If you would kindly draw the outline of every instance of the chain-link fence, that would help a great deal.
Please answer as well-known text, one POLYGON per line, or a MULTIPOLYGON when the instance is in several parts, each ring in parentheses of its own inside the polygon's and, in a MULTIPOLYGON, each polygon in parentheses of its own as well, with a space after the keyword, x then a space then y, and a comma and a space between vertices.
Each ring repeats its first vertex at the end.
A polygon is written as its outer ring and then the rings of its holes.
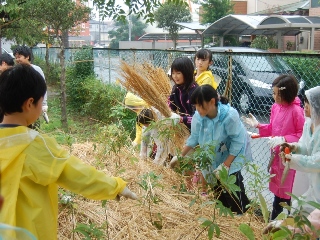
MULTIPOLYGON (((245 115, 249 112, 253 113, 260 123, 268 123, 270 115, 270 108, 273 103, 271 84, 275 78, 282 74, 294 74, 300 84, 299 97, 303 97, 304 90, 311 88, 320 84, 320 61, 319 54, 296 54, 270 53, 260 52, 253 50, 250 52, 213 52, 213 63, 211 69, 216 78, 222 79, 217 90, 221 95, 226 94, 230 101, 231 105, 235 107, 241 115, 245 115)), ((121 61, 129 63, 142 63, 147 62, 168 71, 172 62, 175 58, 184 56, 188 57, 193 61, 196 52, 165 50, 139 50, 135 49, 125 50, 99 49, 93 49, 94 63, 94 69, 96 74, 103 82, 112 83, 119 77, 119 73, 121 61)), ((267 167, 270 157, 270 150, 267 144, 267 139, 253 139, 251 142, 254 163, 260 166, 259 171, 267 174, 267 167)), ((49 56, 50 62, 58 63, 58 49, 54 48, 50 48, 49 56)), ((66 60, 67 64, 72 64, 74 53, 80 49, 66 49, 66 60)), ((268 191, 267 183, 264 190, 262 192, 270 206, 274 196, 268 191)), ((44 59, 45 53, 45 49, 32 49, 35 55, 44 59)), ((244 176, 247 185, 250 180, 250 174, 244 171, 244 176)), ((251 131, 257 131, 254 129, 247 129, 251 131)))

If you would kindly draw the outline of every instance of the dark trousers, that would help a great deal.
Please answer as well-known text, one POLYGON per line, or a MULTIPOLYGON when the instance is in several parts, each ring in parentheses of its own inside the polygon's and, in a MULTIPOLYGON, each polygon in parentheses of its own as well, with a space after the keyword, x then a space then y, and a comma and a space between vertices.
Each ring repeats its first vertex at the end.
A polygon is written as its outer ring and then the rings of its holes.
POLYGON ((240 188, 240 191, 237 191, 237 197, 225 190, 224 188, 218 180, 218 185, 214 187, 214 191, 218 194, 220 194, 220 196, 218 196, 218 200, 221 201, 224 206, 230 208, 232 212, 236 212, 237 214, 241 214, 246 212, 249 208, 247 206, 250 202, 247 196, 246 197, 243 181, 243 176, 241 175, 241 171, 239 171, 232 174, 230 175, 234 175, 236 176, 236 180, 235 184, 240 188))
POLYGON ((273 209, 271 215, 271 220, 273 220, 283 211, 283 207, 278 203, 283 202, 284 202, 288 204, 290 207, 291 203, 291 199, 287 199, 281 198, 277 196, 274 197, 273 205, 273 209))

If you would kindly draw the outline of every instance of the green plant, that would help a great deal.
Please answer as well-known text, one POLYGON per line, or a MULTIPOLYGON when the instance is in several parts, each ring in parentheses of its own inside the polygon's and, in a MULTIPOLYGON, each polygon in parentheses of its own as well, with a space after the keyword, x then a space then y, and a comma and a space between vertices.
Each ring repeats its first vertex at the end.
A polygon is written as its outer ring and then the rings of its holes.
POLYGON ((46 63, 45 62, 45 61, 38 57, 34 57, 33 63, 36 65, 38 65, 43 71, 44 72, 47 84, 48 85, 55 85, 59 83, 60 81, 61 66, 57 63, 50 63, 49 68, 48 70, 46 63))
POLYGON ((291 50, 291 48, 292 48, 294 43, 293 42, 288 40, 286 43, 286 46, 287 50, 291 50))
POLYGON ((74 232, 76 232, 82 234, 85 238, 82 239, 89 240, 100 240, 105 239, 103 231, 102 232, 103 227, 100 227, 98 226, 94 223, 85 224, 81 223, 77 223, 75 230, 74 228, 74 232))
POLYGON ((150 172, 140 176, 140 182, 138 182, 138 185, 147 193, 142 197, 143 199, 143 204, 147 204, 149 210, 150 218, 151 223, 158 229, 162 229, 162 217, 161 213, 157 213, 156 217, 158 218, 154 222, 152 215, 151 208, 152 204, 157 204, 161 201, 155 193, 154 189, 159 187, 163 189, 163 187, 159 182, 160 178, 162 177, 157 175, 153 172, 150 172))
POLYGON ((74 66, 72 70, 73 70, 73 76, 79 78, 85 79, 86 77, 94 75, 94 67, 93 56, 93 52, 92 48, 83 48, 78 51, 75 52, 74 57, 74 66))
POLYGON ((277 48, 277 42, 273 40, 273 36, 269 36, 259 35, 261 36, 257 36, 251 43, 250 47, 253 48, 263 49, 266 50, 272 48, 277 48))

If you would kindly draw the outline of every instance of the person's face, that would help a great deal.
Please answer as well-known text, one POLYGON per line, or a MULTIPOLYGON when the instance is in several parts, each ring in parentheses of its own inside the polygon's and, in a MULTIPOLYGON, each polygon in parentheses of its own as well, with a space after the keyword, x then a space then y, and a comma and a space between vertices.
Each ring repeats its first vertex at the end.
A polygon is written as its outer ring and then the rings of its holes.
POLYGON ((42 111, 42 107, 43 99, 44 99, 42 96, 36 104, 32 104, 32 106, 30 107, 30 111, 31 115, 30 113, 31 118, 30 116, 31 120, 30 118, 31 123, 30 124, 34 123, 39 117, 41 115, 42 111))
POLYGON ((204 72, 202 71, 207 71, 209 67, 212 63, 212 61, 210 62, 208 58, 205 59, 201 58, 197 58, 196 56, 195 62, 195 66, 196 64, 197 71, 204 72))
POLYGON ((280 94, 279 89, 280 88, 276 87, 271 88, 273 89, 273 96, 275 103, 281 104, 282 102, 282 100, 280 94))
POLYGON ((216 108, 215 104, 215 100, 213 99, 212 99, 208 102, 203 102, 203 104, 202 105, 198 104, 195 104, 196 109, 202 118, 203 117, 208 116, 210 118, 212 117, 210 117, 214 111, 215 107, 216 108))
POLYGON ((183 72, 178 71, 173 69, 172 71, 172 75, 171 76, 174 82, 178 85, 180 85, 184 83, 184 77, 182 73, 183 72))
POLYGON ((7 69, 8 69, 8 65, 4 62, 2 62, 0 66, 0 74, 7 69))
POLYGON ((311 111, 309 103, 305 102, 304 109, 305 116, 310 118, 311 116, 311 111))
POLYGON ((30 64, 29 60, 29 56, 27 57, 24 56, 17 53, 16 55, 15 53, 15 59, 17 63, 22 64, 30 64))

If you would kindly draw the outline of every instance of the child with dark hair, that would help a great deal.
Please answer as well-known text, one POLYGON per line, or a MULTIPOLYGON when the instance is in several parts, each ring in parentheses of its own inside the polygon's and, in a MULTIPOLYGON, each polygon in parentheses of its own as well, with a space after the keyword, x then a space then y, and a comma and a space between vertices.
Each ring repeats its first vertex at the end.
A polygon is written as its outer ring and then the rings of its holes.
MULTIPOLYGON (((25 64, 30 65, 41 75, 44 81, 45 81, 45 76, 42 70, 39 66, 32 64, 33 60, 33 55, 32 51, 29 47, 25 46, 19 46, 14 49, 13 53, 15 57, 17 63, 21 64, 25 64)), ((42 107, 42 110, 45 114, 48 110, 47 97, 47 92, 44 97, 44 99, 42 107)))
MULTIPOLYGON (((194 82, 194 67, 192 62, 189 58, 185 57, 181 57, 174 60, 171 66, 171 78, 175 83, 172 89, 172 91, 169 97, 169 106, 173 112, 177 113, 181 117, 176 120, 186 125, 190 130, 191 124, 192 117, 195 111, 195 110, 191 103, 190 104, 190 99, 191 95, 198 85, 194 82)), ((176 117, 174 115, 172 118, 176 117)))
MULTIPOLYGON (((218 180, 218 185, 214 186, 214 191, 221 193, 218 198, 225 206, 231 208, 232 211, 241 214, 246 212, 249 201, 245 193, 243 182, 243 178, 241 174, 241 169, 245 162, 252 160, 249 137, 245 128, 240 119, 238 112, 228 104, 227 98, 219 97, 217 91, 210 85, 206 84, 198 87, 193 93, 191 97, 191 104, 194 104, 197 110, 193 117, 191 125, 191 134, 186 143, 181 153, 183 158, 186 154, 199 144, 201 148, 209 145, 214 147, 216 153, 209 156, 209 160, 210 164, 206 166, 199 166, 207 182, 213 186, 213 174, 219 179, 219 173, 223 168, 227 171, 229 175, 234 175, 236 178, 236 183, 240 189, 237 193, 237 198, 227 191, 223 191, 223 187, 218 180)), ((177 163, 178 159, 175 155, 169 165, 172 167, 177 163)))
POLYGON ((59 146, 55 139, 49 137, 27 127, 37 120, 42 110, 42 104, 47 88, 42 76, 30 66, 20 64, 3 72, 0 77, 0 108, 5 115, 0 127, 1 192, 6 198, 0 216, 0 222, 6 224, 27 229, 39 239, 57 239, 58 197, 58 185, 73 192, 95 200, 104 200, 115 199, 118 195, 137 200, 137 196, 126 187, 126 182, 118 177, 109 177, 74 156, 70 156, 68 152, 59 146))
POLYGON ((212 52, 208 49, 201 49, 196 52, 194 60, 196 68, 195 75, 195 79, 196 83, 200 86, 205 84, 209 84, 210 85, 215 89, 217 89, 218 85, 212 73, 209 69, 210 65, 214 64, 213 63, 212 58, 212 52))
POLYGON ((14 59, 9 54, 5 53, 4 53, 0 55, 0 73, 1 73, 7 69, 14 66, 14 59))
POLYGON ((279 144, 280 145, 285 142, 297 142, 302 134, 304 122, 304 117, 303 110, 300 106, 300 101, 297 96, 298 90, 298 83, 295 77, 291 75, 281 75, 274 80, 272 84, 274 103, 271 108, 270 123, 268 124, 260 124, 252 114, 249 114, 250 118, 242 118, 248 125, 259 129, 259 133, 261 137, 272 137, 269 141, 272 156, 274 156, 270 171, 270 174, 276 175, 270 179, 269 188, 271 192, 275 194, 273 205, 273 209, 271 215, 271 220, 275 219, 282 211, 283 209, 279 202, 286 202, 289 206, 291 202, 291 197, 287 194, 292 192, 293 183, 295 175, 295 170, 290 170, 284 183, 281 185, 281 180, 284 168, 284 167, 279 156, 280 150, 279 144))

